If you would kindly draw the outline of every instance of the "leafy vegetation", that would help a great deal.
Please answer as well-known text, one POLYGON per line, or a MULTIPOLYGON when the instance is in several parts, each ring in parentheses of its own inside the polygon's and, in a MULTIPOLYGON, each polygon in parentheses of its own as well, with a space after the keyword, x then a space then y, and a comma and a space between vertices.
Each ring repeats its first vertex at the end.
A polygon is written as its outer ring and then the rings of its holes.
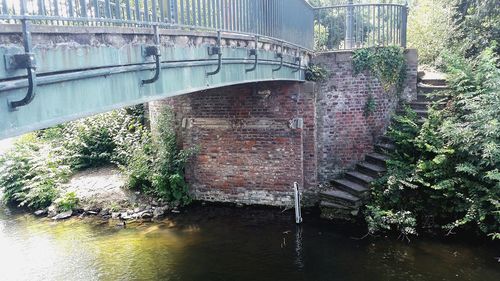
POLYGON ((500 54, 500 50, 499 46, 494 44, 500 37, 500 13, 497 0, 418 0, 411 3, 408 21, 408 46, 418 50, 420 63, 438 67, 443 67, 443 57, 448 51, 452 50, 466 57, 475 57, 488 46, 494 46, 493 49, 496 54, 500 54))
POLYGON ((364 114, 366 118, 367 117, 374 113, 376 109, 376 105, 377 105, 375 100, 372 94, 369 94, 367 100, 365 104, 364 110, 364 114))
POLYGON ((383 86, 384 90, 388 91, 394 89, 397 93, 401 92, 406 78, 406 59, 404 53, 404 49, 394 46, 388 46, 390 47, 372 48, 366 48, 355 50, 353 56, 353 65, 354 73, 358 74, 364 71, 370 71, 379 79, 383 86))
POLYGON ((132 108, 118 110, 75 121, 62 125, 26 135, 17 142, 14 149, 0 157, 0 185, 4 190, 4 201, 33 209, 45 208, 54 202, 60 210, 68 210, 76 207, 78 199, 74 193, 68 193, 61 196, 61 184, 65 183, 74 171, 87 168, 113 164, 118 165, 127 176, 131 187, 178 204, 189 203, 188 187, 184 180, 183 171, 185 163, 195 150, 177 150, 176 136, 170 116, 165 112, 160 119, 160 131, 155 142, 151 136, 150 130, 144 125, 144 109, 140 106, 132 108))
POLYGON ((307 81, 322 81, 326 79, 328 75, 328 71, 324 68, 318 65, 314 64, 310 63, 312 64, 309 64, 307 69, 305 73, 305 77, 307 81))
POLYGON ((417 227, 426 228, 438 228, 450 233, 460 229, 474 229, 493 238, 500 238, 500 119, 500 70, 498 66, 498 57, 494 53, 494 48, 487 48, 477 58, 468 60, 459 55, 448 55, 445 62, 451 91, 447 93, 450 99, 446 108, 442 110, 435 108, 431 109, 428 119, 420 129, 417 123, 417 115, 409 109, 405 115, 397 117, 389 132, 395 143, 397 149, 388 164, 388 173, 373 189, 371 202, 367 209, 367 219, 371 233, 394 227, 405 235, 416 233, 417 227))
POLYGON ((412 3, 408 17, 408 47, 418 49, 419 63, 425 65, 434 66, 439 65, 441 56, 448 48, 451 34, 450 31, 453 30, 453 8, 449 1, 437 0, 419 0, 412 3))
POLYGON ((130 187, 137 189, 141 189, 155 196, 177 204, 184 205, 190 203, 191 199, 188 192, 188 187, 184 179, 184 168, 189 158, 197 152, 197 147, 184 150, 178 149, 176 134, 173 123, 173 117, 170 108, 166 107, 160 115, 159 120, 158 132, 154 137, 148 138, 140 148, 135 150, 125 167, 124 171, 128 176, 130 187))
POLYGON ((77 197, 75 192, 69 192, 64 195, 64 196, 59 198, 54 202, 57 207, 59 211, 63 212, 73 210, 78 206, 79 200, 77 197))
POLYGON ((34 209, 44 208, 51 204, 54 199, 58 196, 57 186, 66 180, 70 174, 70 170, 68 166, 64 164, 63 159, 50 150, 48 146, 38 139, 35 134, 27 134, 17 142, 14 149, 8 152, 0 158, 0 186, 4 188, 4 195, 3 200, 8 203, 12 203, 34 209))

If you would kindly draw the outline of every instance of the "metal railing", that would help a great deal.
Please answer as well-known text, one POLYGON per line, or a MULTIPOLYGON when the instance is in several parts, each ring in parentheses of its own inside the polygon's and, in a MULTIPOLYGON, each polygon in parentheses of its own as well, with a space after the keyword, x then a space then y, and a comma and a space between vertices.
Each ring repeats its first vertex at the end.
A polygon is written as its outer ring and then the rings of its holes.
POLYGON ((314 10, 305 0, 0 0, 0 23, 18 23, 22 20, 28 20, 34 24, 61 25, 110 26, 157 26, 161 28, 176 28, 200 30, 214 30, 274 38, 312 51, 314 32, 313 28, 314 10))
POLYGON ((352 0, 348 4, 315 8, 314 33, 314 50, 321 51, 362 48, 369 47, 396 45, 406 48, 407 17, 408 9, 406 5, 394 4, 353 4, 352 0))

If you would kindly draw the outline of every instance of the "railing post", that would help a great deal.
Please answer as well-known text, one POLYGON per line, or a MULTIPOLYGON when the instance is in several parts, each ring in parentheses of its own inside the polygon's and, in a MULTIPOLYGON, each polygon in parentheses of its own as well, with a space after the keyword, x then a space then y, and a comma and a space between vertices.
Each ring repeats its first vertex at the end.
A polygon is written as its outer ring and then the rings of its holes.
POLYGON ((354 45, 354 38, 353 34, 354 24, 354 11, 353 0, 349 0, 348 3, 346 18, 346 27, 345 44, 345 48, 348 49, 352 49, 354 45))
POLYGON ((404 48, 406 48, 407 44, 407 23, 408 9, 408 5, 406 2, 406 5, 402 7, 402 19, 401 26, 402 24, 401 33, 401 46, 404 48))

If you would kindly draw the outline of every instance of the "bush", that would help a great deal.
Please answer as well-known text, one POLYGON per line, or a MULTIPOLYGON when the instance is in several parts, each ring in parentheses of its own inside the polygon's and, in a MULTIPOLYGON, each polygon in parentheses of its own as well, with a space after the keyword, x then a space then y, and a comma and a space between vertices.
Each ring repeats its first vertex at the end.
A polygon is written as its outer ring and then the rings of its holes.
POLYGON ((64 196, 59 198, 54 202, 57 207, 58 210, 62 212, 73 210, 78 206, 79 200, 77 197, 75 192, 69 192, 64 195, 64 196))
POLYGON ((89 167, 113 164, 117 164, 127 176, 130 187, 141 190, 170 202, 183 205, 190 202, 188 187, 184 179, 184 168, 188 159, 195 153, 196 149, 179 150, 171 113, 167 108, 160 116, 158 137, 152 138, 150 132, 144 125, 144 110, 141 106, 118 110, 83 119, 33 133, 26 136, 17 144, 15 148, 0 159, 0 186, 4 188, 4 201, 35 209, 45 208, 54 201, 62 211, 74 208, 78 202, 75 194, 69 193, 56 200, 60 184, 67 180, 72 171, 89 167))
POLYGON ((67 180, 70 173, 69 167, 63 163, 64 159, 52 153, 50 145, 39 140, 34 133, 26 135, 17 142, 14 149, 8 152, 0 158, 0 185, 4 190, 4 201, 33 209, 38 209, 48 207, 58 195, 57 186, 67 180))
MULTIPOLYGON (((71 122, 25 135, 16 143, 14 148, 0 158, 0 187, 4 188, 3 201, 21 206, 25 206, 31 209, 40 209, 49 206, 59 195, 59 186, 66 181, 74 170, 114 163, 119 164, 128 162, 137 147, 142 147, 144 138, 149 134, 147 129, 143 125, 143 109, 139 106, 131 108, 118 110, 71 122)), ((66 202, 68 198, 63 197, 61 202, 66 202)))
POLYGON ((328 75, 328 71, 324 68, 318 65, 311 63, 308 67, 305 73, 305 77, 307 81, 313 81, 318 82, 322 81, 326 79, 328 75))
MULTIPOLYGON (((428 119, 420 129, 416 123, 416 115, 410 111, 404 116, 397 117, 389 132, 390 136, 395 140, 396 150, 388 164, 388 174, 372 189, 372 199, 366 215, 372 232, 387 228, 388 224, 395 226, 400 225, 412 226, 399 219, 403 219, 407 222, 416 221, 418 226, 443 229, 449 233, 459 229, 474 229, 493 238, 500 238, 500 120, 500 70, 497 66, 499 60, 491 48, 484 50, 477 59, 467 60, 458 55, 449 55, 446 61, 449 85, 452 91, 448 95, 451 99, 444 110, 431 109, 428 119), (406 215, 400 218, 393 216, 398 213, 406 215)), ((404 234, 413 232, 405 230, 404 234)))
POLYGON ((192 148, 184 150, 179 149, 177 143, 177 138, 173 121, 173 117, 170 108, 166 107, 160 115, 158 123, 158 133, 155 137, 145 136, 142 140, 141 145, 134 150, 131 158, 122 166, 123 170, 128 176, 129 186, 136 189, 141 189, 155 196, 177 204, 184 205, 190 203, 191 199, 188 191, 188 187, 184 179, 184 172, 185 164, 192 155, 196 153, 197 148, 192 148))

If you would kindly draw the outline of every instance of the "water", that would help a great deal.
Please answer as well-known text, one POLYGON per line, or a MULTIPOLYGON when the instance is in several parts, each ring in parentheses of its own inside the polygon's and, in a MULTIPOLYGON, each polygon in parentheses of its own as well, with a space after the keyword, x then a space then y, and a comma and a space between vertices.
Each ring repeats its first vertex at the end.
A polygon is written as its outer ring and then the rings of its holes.
POLYGON ((305 223, 299 229, 293 222, 293 213, 282 213, 278 210, 195 206, 178 215, 166 219, 159 223, 133 224, 124 229, 109 223, 94 219, 81 220, 76 219, 60 222, 36 219, 29 215, 9 214, 0 210, 0 280, 191 280, 340 280, 344 281, 357 280, 441 280, 500 280, 500 263, 493 258, 500 256, 499 249, 491 246, 418 239, 410 243, 386 238, 355 240, 349 236, 362 234, 357 231, 348 232, 333 226, 310 215, 305 217, 305 223))

